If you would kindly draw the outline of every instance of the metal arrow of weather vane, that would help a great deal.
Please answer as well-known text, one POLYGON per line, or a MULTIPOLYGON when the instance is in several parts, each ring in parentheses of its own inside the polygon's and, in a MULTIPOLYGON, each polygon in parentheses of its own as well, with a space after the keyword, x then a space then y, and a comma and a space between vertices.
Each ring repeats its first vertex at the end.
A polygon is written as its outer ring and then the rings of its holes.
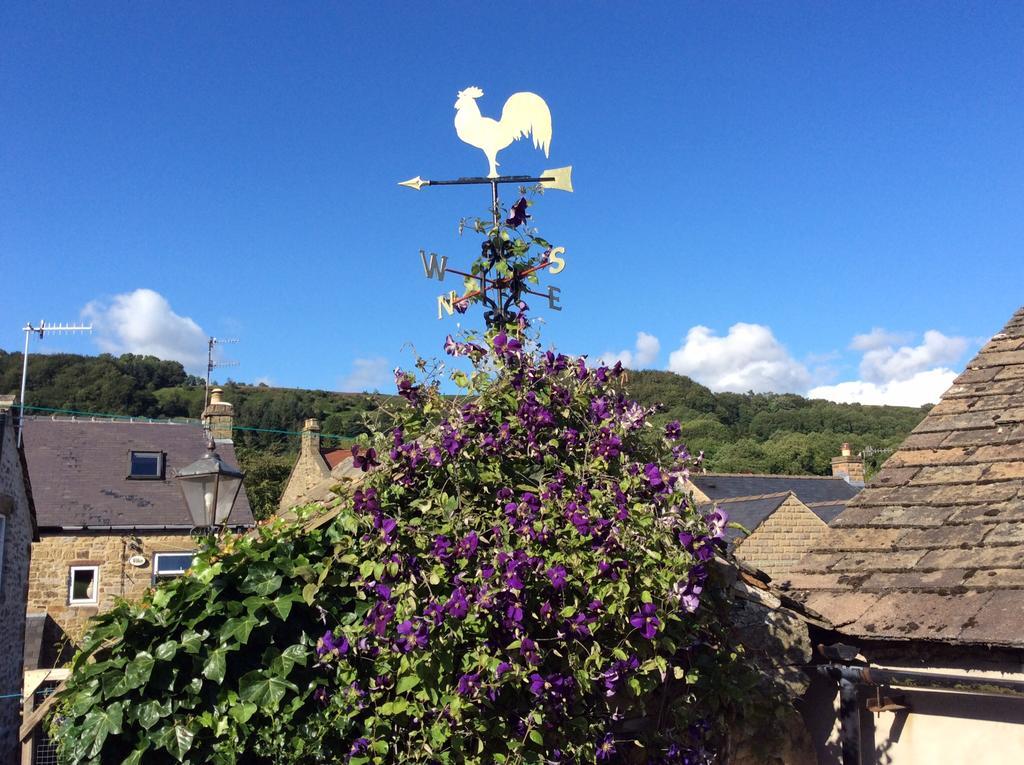
MULTIPOLYGON (((465 278, 468 290, 461 296, 454 291, 438 297, 438 318, 466 310, 471 300, 477 299, 486 306, 485 319, 489 327, 502 327, 517 316, 516 311, 525 293, 546 298, 551 309, 560 311, 559 288, 550 285, 545 293, 527 288, 527 280, 546 268, 553 276, 565 268, 564 247, 549 247, 538 264, 527 267, 511 267, 508 262, 510 243, 500 235, 501 211, 498 189, 499 184, 537 183, 543 188, 572 192, 571 166, 546 170, 536 177, 524 175, 499 175, 496 154, 524 136, 531 136, 535 147, 549 155, 552 132, 550 111, 545 101, 535 93, 517 92, 505 101, 499 121, 482 116, 475 100, 485 95, 480 88, 470 87, 459 92, 455 104, 456 114, 454 123, 458 137, 464 142, 483 151, 489 163, 489 174, 485 177, 465 177, 452 180, 426 180, 418 176, 398 184, 418 191, 426 186, 489 185, 491 189, 492 234, 482 245, 483 269, 481 273, 468 273, 449 268, 446 257, 420 251, 425 276, 442 282, 449 271, 465 278)), ((519 214, 525 218, 525 199, 519 214)))

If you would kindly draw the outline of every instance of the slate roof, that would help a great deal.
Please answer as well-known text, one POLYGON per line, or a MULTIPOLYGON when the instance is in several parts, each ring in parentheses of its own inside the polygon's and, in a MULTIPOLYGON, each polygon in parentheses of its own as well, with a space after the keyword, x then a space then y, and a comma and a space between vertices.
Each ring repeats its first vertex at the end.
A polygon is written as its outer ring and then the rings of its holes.
MULTIPOLYGON (((192 522, 174 474, 204 454, 203 430, 186 424, 45 418, 25 418, 23 443, 39 527, 107 527, 111 526, 191 528, 192 522), (165 480, 128 480, 129 452, 134 451, 160 451, 166 454, 165 480)), ((254 521, 243 485, 230 519, 231 525, 252 525, 254 521)), ((217 452, 226 463, 239 465, 232 443, 217 443, 217 452)))
MULTIPOLYGON (((730 498, 703 505, 699 508, 702 512, 708 512, 716 506, 720 506, 729 516, 729 521, 737 523, 752 532, 784 502, 791 492, 787 491, 773 494, 751 497, 730 498)), ((726 527, 726 540, 730 545, 744 536, 743 532, 737 529, 726 527)))
POLYGON ((932 410, 889 459, 869 486, 833 521, 830 535, 797 566, 787 586, 810 608, 823 614, 845 634, 865 638, 1024 647, 1024 308, 1019 309, 1003 330, 988 342, 932 410))
POLYGON ((691 482, 712 500, 742 497, 751 497, 792 491, 803 502, 809 506, 815 503, 828 502, 851 499, 861 489, 838 477, 749 474, 730 474, 706 473, 691 476, 691 482))

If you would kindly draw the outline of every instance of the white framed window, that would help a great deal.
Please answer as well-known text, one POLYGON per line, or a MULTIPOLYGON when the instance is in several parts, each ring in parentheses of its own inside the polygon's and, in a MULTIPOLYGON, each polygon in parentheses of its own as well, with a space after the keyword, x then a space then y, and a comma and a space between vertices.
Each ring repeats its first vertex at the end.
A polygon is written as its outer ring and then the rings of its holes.
POLYGON ((93 605, 97 603, 99 580, 99 566, 71 566, 69 581, 69 605, 93 605))
POLYGON ((155 553, 154 557, 153 572, 154 581, 179 577, 192 565, 195 553, 186 551, 184 552, 169 552, 155 553))
POLYGON ((133 451, 129 455, 129 479, 146 480, 164 480, 164 453, 157 451, 133 451))

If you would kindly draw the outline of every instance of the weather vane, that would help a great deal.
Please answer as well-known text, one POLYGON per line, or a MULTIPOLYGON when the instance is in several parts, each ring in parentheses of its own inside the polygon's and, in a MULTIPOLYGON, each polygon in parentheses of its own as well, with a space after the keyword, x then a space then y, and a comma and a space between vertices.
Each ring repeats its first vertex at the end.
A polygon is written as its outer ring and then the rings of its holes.
MULTIPOLYGON (((448 268, 448 257, 420 251, 425 276, 442 282, 449 271, 465 278, 466 292, 460 296, 454 290, 438 297, 438 318, 467 310, 470 302, 476 299, 486 306, 485 319, 489 327, 500 327, 515 319, 524 293, 546 298, 551 309, 560 311, 559 288, 550 285, 545 293, 529 289, 526 284, 537 279, 537 273, 547 268, 553 276, 565 268, 564 247, 548 247, 538 262, 530 264, 510 263, 515 254, 512 243, 501 235, 501 209, 498 191, 499 184, 538 184, 543 188, 572 192, 571 166, 545 170, 537 177, 522 175, 498 175, 497 154, 522 137, 531 135, 534 146, 549 156, 552 131, 550 111, 545 101, 535 93, 517 92, 505 101, 499 121, 482 116, 475 100, 485 95, 479 87, 469 87, 457 93, 455 124, 457 136, 464 142, 483 151, 490 165, 487 177, 465 177, 452 180, 426 180, 418 176, 398 184, 417 190, 427 186, 464 185, 490 185, 493 229, 482 247, 482 257, 468 273, 448 268)), ((526 221, 526 199, 513 205, 507 224, 514 227, 526 221)))

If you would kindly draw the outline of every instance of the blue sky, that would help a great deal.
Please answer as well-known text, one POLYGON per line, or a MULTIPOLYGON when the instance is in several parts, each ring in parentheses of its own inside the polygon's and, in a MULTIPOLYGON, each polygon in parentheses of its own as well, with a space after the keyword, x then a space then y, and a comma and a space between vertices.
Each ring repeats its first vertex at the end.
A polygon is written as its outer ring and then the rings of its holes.
POLYGON ((548 193, 532 211, 543 235, 566 248, 561 314, 541 308, 544 338, 566 352, 623 357, 631 366, 676 369, 719 389, 790 390, 837 398, 915 403, 934 399, 953 373, 1024 301, 1024 5, 1016 3, 388 3, 29 3, 10 0, 0 5, 0 253, 6 285, 0 307, 0 348, 19 350, 25 321, 93 319, 99 330, 90 338, 49 338, 33 347, 50 350, 155 352, 196 365, 208 334, 237 337, 235 379, 326 389, 388 388, 389 370, 417 352, 434 355, 455 320, 436 320, 437 283, 423 279, 419 248, 448 255, 453 266, 470 262, 479 244, 455 231, 459 217, 484 213, 488 199, 483 188, 405 190, 394 184, 412 176, 440 178, 487 173, 483 153, 458 141, 452 124, 456 92, 472 84, 482 88, 481 111, 496 118, 510 93, 528 89, 546 98, 554 119, 550 161, 523 140, 500 154, 503 172, 528 173, 572 163, 576 194, 548 193))

